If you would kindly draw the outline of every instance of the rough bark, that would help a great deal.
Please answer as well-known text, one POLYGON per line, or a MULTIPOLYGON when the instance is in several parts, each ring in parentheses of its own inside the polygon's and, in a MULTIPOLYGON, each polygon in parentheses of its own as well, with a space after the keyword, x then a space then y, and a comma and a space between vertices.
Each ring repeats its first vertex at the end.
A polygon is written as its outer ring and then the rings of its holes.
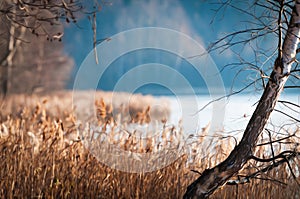
POLYGON ((270 115, 274 108, 278 98, 289 75, 292 63, 294 62, 299 41, 300 31, 300 0, 296 0, 295 3, 291 18, 289 24, 288 30, 285 37, 282 49, 282 53, 280 54, 275 62, 274 67, 267 85, 257 106, 245 130, 241 141, 233 150, 227 158, 227 159, 222 162, 213 168, 205 170, 200 177, 189 186, 183 198, 206 198, 214 192, 218 188, 222 186, 235 174, 240 170, 241 170, 253 154, 256 146, 257 140, 264 128, 268 120, 270 115))

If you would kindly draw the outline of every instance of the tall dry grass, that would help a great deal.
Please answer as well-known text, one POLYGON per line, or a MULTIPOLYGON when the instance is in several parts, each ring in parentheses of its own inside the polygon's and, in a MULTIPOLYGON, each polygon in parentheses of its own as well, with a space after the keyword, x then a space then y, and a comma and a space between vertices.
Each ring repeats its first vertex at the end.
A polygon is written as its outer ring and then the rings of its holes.
MULTIPOLYGON (((234 146, 234 140, 229 137, 225 138, 219 136, 211 139, 207 139, 205 127, 198 135, 182 139, 183 132, 181 128, 166 125, 166 120, 162 121, 163 130, 153 136, 142 139, 134 135, 134 128, 149 122, 149 110, 148 105, 131 113, 132 118, 123 118, 118 121, 110 115, 116 109, 100 98, 95 104, 97 112, 97 126, 79 124, 71 109, 67 106, 54 107, 51 101, 56 97, 41 98, 26 98, 28 104, 17 102, 18 98, 8 100, 7 104, 15 103, 13 111, 1 111, 0 130, 0 198, 7 198, 181 198, 189 184, 197 178, 199 174, 190 170, 202 171, 206 168, 211 167, 223 160, 234 146), (84 145, 84 141, 95 133, 99 135, 94 139, 101 144, 109 143, 126 151, 145 154, 168 148, 183 146, 183 152, 178 154, 177 159, 165 167, 150 172, 138 173, 125 172, 113 169, 97 160, 84 145), (125 134, 120 125, 128 130, 125 134), (212 142, 204 146, 205 142, 212 142)), ((299 157, 290 162, 294 173, 291 173, 286 162, 281 166, 259 175, 248 183, 234 186, 225 185, 210 198, 299 198, 300 189, 292 174, 297 174, 296 178, 300 183, 299 172, 299 157)), ((283 149, 289 147, 299 151, 299 129, 285 133, 297 135, 285 140, 289 144, 283 143, 274 146, 276 154, 283 149)), ((248 175, 265 167, 267 165, 251 160, 238 175, 248 175)), ((256 152, 257 157, 271 157, 269 145, 261 145, 256 152)), ((259 143, 265 143, 269 137, 262 137, 259 143)), ((126 165, 129 171, 133 165, 126 165)))

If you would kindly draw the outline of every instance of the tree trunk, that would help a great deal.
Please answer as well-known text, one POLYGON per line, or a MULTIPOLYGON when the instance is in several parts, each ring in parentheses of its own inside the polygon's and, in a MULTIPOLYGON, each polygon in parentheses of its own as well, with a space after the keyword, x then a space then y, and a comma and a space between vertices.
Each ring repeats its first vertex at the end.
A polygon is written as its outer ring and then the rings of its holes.
MULTIPOLYGON (((6 59, 9 54, 8 50, 9 36, 9 28, 7 28, 7 23, 9 23, 7 19, 4 15, 0 15, 0 39, 0 97, 1 95, 1 94, 5 93, 7 87, 6 84, 7 75, 6 77, 7 72, 7 68, 6 59)), ((5 9, 6 7, 6 2, 2 1, 0 1, 0 9, 5 9)))
MULTIPOLYGON (((7 53, 4 58, 1 62, 1 67, 3 67, 1 71, 1 90, 5 97, 7 95, 11 88, 12 69, 13 65, 13 58, 16 52, 17 48, 17 47, 21 42, 20 40, 17 40, 18 35, 16 34, 17 30, 16 29, 18 25, 12 21, 7 21, 9 28, 8 27, 9 35, 7 45, 7 49, 3 50, 7 53)), ((26 29, 22 28, 20 30, 20 39, 23 34, 25 30, 26 29)), ((3 8, 7 6, 4 1, 4 3, 0 5, 2 6, 3 8)), ((15 13, 16 11, 15 7, 13 7, 12 12, 15 13)), ((15 16, 11 19, 16 20, 15 16)))
POLYGON ((216 189, 223 185, 246 164, 253 154, 255 149, 257 140, 264 128, 268 120, 270 115, 274 108, 278 98, 289 75, 292 63, 294 62, 299 41, 300 33, 300 0, 296 0, 289 24, 288 30, 283 44, 282 53, 280 54, 275 62, 273 70, 268 83, 258 104, 245 130, 241 141, 233 150, 227 158, 227 159, 211 169, 206 169, 198 179, 188 186, 187 190, 183 198, 205 198, 212 194, 216 189))

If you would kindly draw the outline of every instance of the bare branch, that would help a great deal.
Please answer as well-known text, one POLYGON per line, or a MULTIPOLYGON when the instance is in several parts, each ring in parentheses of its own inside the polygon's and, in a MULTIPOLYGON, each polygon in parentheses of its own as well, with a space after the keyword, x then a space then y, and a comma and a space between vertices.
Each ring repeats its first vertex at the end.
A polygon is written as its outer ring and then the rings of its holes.
POLYGON ((298 108, 300 108, 300 105, 287 101, 281 100, 280 100, 277 102, 284 104, 289 104, 298 108))
POLYGON ((278 112, 296 121, 296 122, 300 122, 300 120, 284 112, 280 110, 274 109, 274 111, 278 112))
POLYGON ((299 152, 291 151, 284 151, 279 154, 271 158, 264 159, 253 156, 252 156, 249 158, 259 162, 270 162, 279 159, 284 159, 285 161, 286 157, 292 156, 295 157, 300 155, 300 153, 299 152), (286 154, 288 155, 285 155, 286 154))
POLYGON ((194 114, 196 114, 202 111, 211 104, 215 102, 223 99, 237 94, 240 93, 248 88, 256 82, 254 81, 250 83, 241 89, 237 91, 235 91, 231 93, 224 96, 222 96, 216 99, 214 99, 210 101, 201 108, 194 114))
POLYGON ((300 189, 300 184, 297 179, 296 175, 295 175, 293 170, 290 164, 288 159, 286 157, 285 159, 287 164, 293 177, 293 178, 297 184, 300 189))
POLYGON ((278 143, 283 140, 285 140, 295 136, 295 133, 293 134, 283 138, 279 139, 264 143, 260 143, 256 145, 258 146, 269 145, 269 144, 278 143))
POLYGON ((97 41, 97 30, 96 23, 97 25, 96 20, 96 13, 93 13, 92 23, 93 37, 93 44, 95 59, 97 65, 99 63, 98 59, 97 48, 96 49, 97 41))

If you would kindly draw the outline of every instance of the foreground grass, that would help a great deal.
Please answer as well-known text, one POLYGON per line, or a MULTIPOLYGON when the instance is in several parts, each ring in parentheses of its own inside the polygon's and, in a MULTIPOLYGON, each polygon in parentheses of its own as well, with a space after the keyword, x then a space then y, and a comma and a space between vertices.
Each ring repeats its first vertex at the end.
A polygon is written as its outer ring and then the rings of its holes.
MULTIPOLYGON (((124 172, 110 168, 97 160, 83 144, 84 140, 79 132, 84 130, 77 122, 71 110, 64 110, 60 107, 54 115, 47 107, 46 103, 51 103, 51 99, 36 100, 27 106, 19 106, 11 114, 1 114, 0 129, 0 198, 7 198, 181 198, 189 184, 197 178, 199 174, 191 171, 192 169, 201 172, 206 168, 213 166, 224 159, 233 147, 233 140, 216 138, 213 144, 204 149, 202 148, 205 137, 195 137, 189 141, 177 138, 181 132, 180 128, 165 128, 161 133, 157 135, 157 139, 146 140, 142 144, 137 140, 133 140, 132 136, 125 134, 116 138, 118 131, 111 128, 111 133, 107 131, 107 126, 120 125, 107 122, 107 114, 102 113, 109 110, 98 107, 99 115, 98 124, 105 133, 101 141, 113 143, 119 147, 129 151, 141 153, 148 153, 165 147, 176 146, 181 142, 188 142, 185 153, 180 154, 176 160, 167 166, 150 172, 140 173, 124 172)), ((296 179, 300 183, 299 172, 299 159, 295 158, 290 164, 294 172, 290 171, 286 163, 252 179, 247 183, 232 186, 226 185, 215 193, 211 198, 299 198, 300 189, 296 179)), ((259 170, 267 165, 251 161, 239 175, 248 175, 259 170)), ((256 156, 261 157, 270 157, 266 154, 267 146, 263 146, 257 151, 256 156)), ((289 140, 293 145, 299 143, 299 139, 293 137, 289 140)), ((104 103, 95 103, 101 107, 104 103)), ((132 120, 127 123, 138 123, 132 120)), ((134 115, 140 115, 138 110, 134 115)))

